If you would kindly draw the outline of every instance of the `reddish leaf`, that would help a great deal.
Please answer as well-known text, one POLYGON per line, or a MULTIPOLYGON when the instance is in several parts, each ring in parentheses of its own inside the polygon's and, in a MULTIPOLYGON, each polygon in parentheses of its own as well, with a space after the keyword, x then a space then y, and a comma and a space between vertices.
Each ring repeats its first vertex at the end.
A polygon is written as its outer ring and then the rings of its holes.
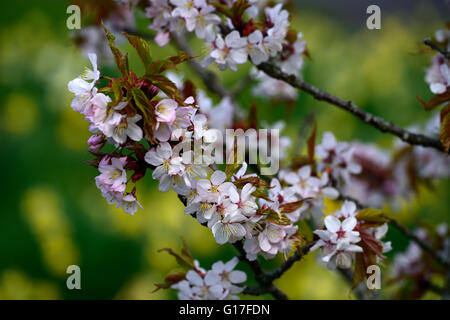
POLYGON ((313 130, 310 136, 307 140, 308 152, 308 161, 310 164, 314 164, 315 150, 315 143, 317 127, 317 125, 315 122, 313 130))
POLYGON ((441 120, 440 135, 440 140, 443 145, 446 152, 449 153, 450 147, 450 103, 445 106, 441 112, 440 116, 441 120))
POLYGON ((306 199, 307 201, 307 198, 294 202, 286 203, 279 206, 281 212, 286 213, 291 213, 295 211, 300 208, 303 204, 306 199))
POLYGON ((164 283, 155 284, 156 288, 151 292, 153 293, 161 289, 166 289, 170 288, 173 284, 177 283, 185 279, 186 275, 186 273, 182 272, 174 272, 166 276, 164 283))
POLYGON ((433 98, 427 101, 425 101, 421 98, 418 95, 417 98, 418 100, 422 105, 426 111, 427 111, 431 110, 440 105, 450 100, 450 92, 447 91, 446 93, 434 96, 433 98))

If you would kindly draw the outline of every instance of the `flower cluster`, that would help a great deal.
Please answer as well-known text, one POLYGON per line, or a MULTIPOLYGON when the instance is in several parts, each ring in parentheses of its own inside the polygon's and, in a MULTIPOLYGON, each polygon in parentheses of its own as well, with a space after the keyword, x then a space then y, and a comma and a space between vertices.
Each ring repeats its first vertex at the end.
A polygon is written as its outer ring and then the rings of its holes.
MULTIPOLYGON (((321 144, 316 146, 316 155, 319 159, 317 166, 319 171, 328 172, 338 190, 345 196, 356 199, 361 203, 368 206, 379 208, 389 202, 395 210, 402 200, 410 198, 416 191, 416 184, 421 181, 432 180, 450 176, 450 158, 441 152, 434 149, 418 146, 411 146, 399 140, 395 141, 393 150, 383 150, 375 145, 358 142, 337 142, 332 133, 325 132, 321 144)), ((423 133, 432 138, 439 139, 439 116, 435 115, 425 124, 423 129, 416 127, 410 130, 423 133)))
POLYGON ((146 14, 152 21, 149 27, 159 32, 154 40, 163 47, 170 41, 170 33, 180 33, 184 31, 195 32, 196 37, 205 41, 209 50, 209 55, 202 61, 205 66, 214 62, 222 70, 226 69, 237 70, 237 65, 245 63, 250 59, 256 66, 277 56, 277 63, 283 71, 292 74, 297 74, 302 65, 306 47, 301 33, 297 34, 288 29, 289 25, 289 12, 283 9, 283 4, 279 3, 273 7, 264 7, 257 1, 227 1, 220 3, 204 0, 172 0, 168 1, 150 0, 150 6, 146 8, 146 14))
POLYGON ((178 298, 181 300, 236 300, 240 298, 235 294, 242 292, 244 288, 239 285, 247 280, 246 274, 242 271, 234 269, 240 260, 236 257, 225 263, 219 261, 213 264, 211 270, 206 271, 206 270, 200 267, 198 261, 194 261, 195 269, 189 270, 186 274, 185 279, 178 282, 172 285, 171 288, 179 290, 178 293, 178 298))
POLYGON ((323 135, 322 142, 315 147, 315 154, 320 160, 317 164, 318 171, 330 172, 331 176, 335 180, 338 185, 348 184, 352 176, 361 173, 361 167, 355 160, 353 156, 354 149, 352 145, 344 142, 337 142, 335 136, 330 132, 325 132, 323 135))
MULTIPOLYGON (((324 220, 325 228, 316 230, 313 232, 320 238, 311 249, 311 252, 321 247, 322 251, 322 261, 326 263, 329 269, 336 269, 336 267, 345 268, 350 268, 355 258, 355 253, 363 253, 363 248, 359 245, 362 240, 360 230, 361 223, 357 219, 358 210, 354 202, 349 201, 345 201, 341 208, 331 215, 326 216, 324 220)), ((376 241, 380 241, 387 232, 387 224, 381 226, 376 228, 364 229, 365 235, 372 236, 376 241)), ((381 243, 382 248, 381 253, 391 250, 391 242, 381 243)))
MULTIPOLYGON (((273 258, 278 252, 289 253, 298 241, 297 227, 292 224, 298 219, 298 210, 303 202, 303 197, 316 198, 326 191, 327 178, 312 180, 311 190, 306 192, 299 191, 293 186, 295 196, 282 200, 275 190, 269 191, 269 198, 266 197, 267 187, 256 175, 247 173, 247 164, 222 171, 213 167, 214 145, 221 130, 210 129, 210 122, 217 109, 227 108, 223 102, 214 108, 209 98, 197 90, 198 103, 192 96, 175 99, 161 93, 159 89, 134 75, 121 79, 110 79, 99 74, 96 56, 91 54, 92 69, 87 69, 84 75, 69 82, 69 88, 75 95, 72 105, 73 109, 81 113, 90 124, 92 135, 88 142, 89 150, 96 158, 93 165, 101 172, 95 179, 97 186, 108 202, 122 208, 133 215, 140 205, 136 197, 136 186, 129 186, 141 179, 149 168, 153 170, 152 177, 159 181, 159 190, 165 192, 171 189, 186 200, 186 213, 194 216, 209 227, 218 244, 246 239, 244 246, 249 258, 254 259, 260 253, 273 258), (145 125, 149 110, 137 108, 147 97, 154 120, 150 133, 145 125), (121 91, 116 90, 118 97, 111 98, 107 93, 113 91, 118 82, 125 86, 121 91), (103 78, 109 79, 109 86, 98 89, 95 85, 103 78), (109 153, 101 152, 107 142, 115 146, 115 150, 109 153), (125 89, 132 92, 131 100, 120 96, 125 89), (205 104, 206 108, 201 107, 200 103, 205 104), (135 172, 129 177, 130 170, 135 172)), ((228 126, 222 119, 213 124, 223 129, 228 126)), ((286 144, 282 140, 277 143, 286 144)))

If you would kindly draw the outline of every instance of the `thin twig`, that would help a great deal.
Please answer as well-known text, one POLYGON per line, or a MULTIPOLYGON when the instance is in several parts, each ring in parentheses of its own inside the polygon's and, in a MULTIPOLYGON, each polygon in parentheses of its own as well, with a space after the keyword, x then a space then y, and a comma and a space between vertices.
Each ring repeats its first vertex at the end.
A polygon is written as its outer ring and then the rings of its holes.
POLYGON ((291 256, 286 260, 283 264, 273 271, 269 273, 267 273, 268 278, 272 281, 281 277, 286 271, 290 269, 295 262, 301 260, 309 251, 312 245, 312 243, 310 244, 304 245, 304 246, 300 248, 291 256))
POLYGON ((428 46, 434 50, 435 50, 441 53, 446 59, 450 59, 450 51, 448 51, 442 48, 433 42, 431 39, 427 38, 424 40, 424 44, 428 46))
POLYGON ((442 265, 449 269, 450 269, 450 264, 448 260, 437 252, 428 242, 420 238, 414 233, 409 230, 394 219, 386 216, 385 217, 389 222, 392 225, 396 228, 403 234, 409 238, 413 241, 438 262, 442 265))
MULTIPOLYGON (((192 68, 199 76, 204 84, 208 89, 210 91, 217 94, 222 98, 227 97, 233 98, 232 93, 228 91, 228 89, 224 87, 214 72, 204 68, 196 59, 189 59, 188 62, 192 68)), ((194 56, 194 55, 190 47, 184 37, 174 32, 171 33, 171 37, 175 44, 179 49, 183 51, 190 56, 194 56)))
POLYGON ((311 95, 318 100, 327 102, 354 115, 373 127, 383 132, 392 134, 398 137, 402 140, 412 145, 419 145, 427 147, 431 147, 444 152, 444 148, 439 140, 431 138, 421 134, 417 134, 403 129, 395 124, 385 120, 382 118, 371 114, 358 107, 354 102, 344 100, 327 92, 307 83, 293 75, 289 75, 283 72, 276 66, 273 63, 268 62, 258 65, 259 69, 271 77, 285 82, 298 89, 302 90, 311 95))
POLYGON ((261 265, 257 259, 253 261, 246 259, 246 253, 243 247, 242 240, 233 244, 234 246, 239 252, 243 261, 247 263, 252 270, 254 274, 255 280, 259 283, 261 294, 266 293, 270 293, 275 299, 280 300, 288 300, 287 295, 273 284, 272 280, 263 270, 261 265))

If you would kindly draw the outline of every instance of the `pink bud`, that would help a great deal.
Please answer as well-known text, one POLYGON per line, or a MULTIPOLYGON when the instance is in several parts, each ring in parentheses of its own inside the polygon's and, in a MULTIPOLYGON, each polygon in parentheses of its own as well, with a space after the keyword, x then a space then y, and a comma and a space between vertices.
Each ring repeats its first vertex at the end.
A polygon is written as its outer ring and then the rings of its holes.
POLYGON ((87 144, 89 145, 89 149, 92 153, 93 152, 100 150, 103 146, 105 142, 104 136, 101 134, 94 134, 96 135, 93 135, 88 139, 87 144))

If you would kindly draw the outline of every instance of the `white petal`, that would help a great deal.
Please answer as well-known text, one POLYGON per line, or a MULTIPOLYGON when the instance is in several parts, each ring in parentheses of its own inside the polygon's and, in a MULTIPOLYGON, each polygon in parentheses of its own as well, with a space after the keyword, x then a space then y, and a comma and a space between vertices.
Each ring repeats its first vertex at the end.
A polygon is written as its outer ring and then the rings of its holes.
POLYGON ((245 272, 237 270, 230 272, 229 277, 229 278, 232 283, 241 283, 246 281, 247 280, 247 276, 246 276, 245 272))
POLYGON ((352 231, 356 225, 357 223, 357 219, 353 217, 350 217, 346 219, 342 222, 342 229, 345 231, 352 231))
POLYGON ((341 225, 341 223, 339 219, 338 219, 334 216, 327 216, 324 220, 326 228, 331 232, 335 233, 336 232, 340 229, 341 225))
POLYGON ((198 273, 192 270, 190 270, 186 275, 186 279, 192 284, 196 286, 203 286, 203 280, 198 273))
POLYGON ((164 159, 169 159, 172 155, 172 149, 169 143, 167 142, 162 142, 157 148, 157 152, 160 157, 164 159))
POLYGON ((210 180, 212 184, 217 186, 221 184, 225 181, 226 177, 226 175, 223 171, 217 170, 211 176, 210 180))
POLYGON ((154 166, 159 166, 164 162, 163 160, 157 152, 153 150, 151 150, 147 152, 144 158, 146 162, 154 166))
POLYGON ((139 141, 141 140, 143 136, 143 132, 141 128, 137 125, 133 123, 129 123, 128 126, 127 131, 127 135, 134 141, 139 141))
POLYGON ((228 230, 228 228, 226 228, 224 224, 223 225, 220 221, 216 223, 215 223, 212 228, 212 231, 215 239, 218 244, 223 244, 227 242, 229 240, 230 234, 228 230))

